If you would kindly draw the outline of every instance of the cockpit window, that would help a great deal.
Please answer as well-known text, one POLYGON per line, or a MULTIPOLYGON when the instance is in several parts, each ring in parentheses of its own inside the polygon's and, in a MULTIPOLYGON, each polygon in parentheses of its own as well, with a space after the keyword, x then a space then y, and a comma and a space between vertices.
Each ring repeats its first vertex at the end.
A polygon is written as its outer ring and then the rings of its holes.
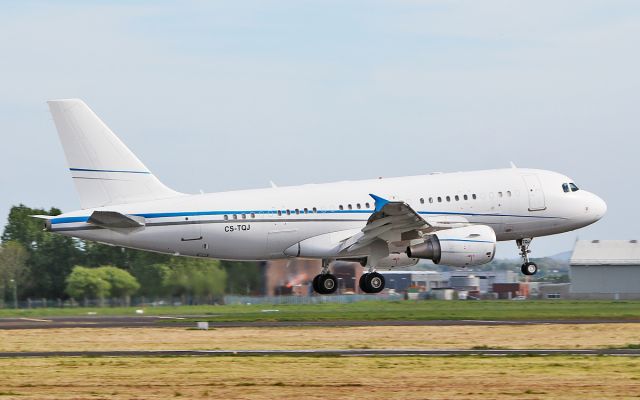
POLYGON ((568 183, 563 183, 562 186, 564 192, 566 193, 570 192, 569 185, 568 183))
POLYGON ((569 185, 571 189, 572 192, 578 191, 580 189, 573 183, 569 183, 569 185))

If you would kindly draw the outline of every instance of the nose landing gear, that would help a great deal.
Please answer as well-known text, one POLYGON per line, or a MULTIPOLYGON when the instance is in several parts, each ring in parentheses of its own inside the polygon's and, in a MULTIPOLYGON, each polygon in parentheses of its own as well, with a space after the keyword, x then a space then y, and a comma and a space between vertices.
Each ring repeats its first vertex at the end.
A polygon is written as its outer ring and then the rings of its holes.
POLYGON ((529 260, 529 254, 532 252, 529 249, 532 239, 530 238, 524 238, 516 240, 516 244, 520 250, 520 256, 522 257, 523 263, 521 267, 521 272, 525 275, 533 275, 537 273, 538 269, 537 265, 529 260))

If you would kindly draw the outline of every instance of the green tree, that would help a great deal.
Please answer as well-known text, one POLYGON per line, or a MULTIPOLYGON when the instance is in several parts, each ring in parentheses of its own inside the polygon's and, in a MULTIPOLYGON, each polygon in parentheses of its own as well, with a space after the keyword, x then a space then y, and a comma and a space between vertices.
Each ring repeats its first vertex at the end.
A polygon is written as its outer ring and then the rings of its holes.
POLYGON ((110 287, 109 296, 112 298, 118 298, 125 301, 124 302, 128 305, 130 301, 130 296, 136 292, 140 287, 140 285, 134 276, 133 276, 128 272, 122 269, 109 265, 96 268, 96 271, 100 277, 109 283, 110 287))
POLYGON ((220 266, 220 262, 216 260, 204 260, 188 258, 177 258, 175 257, 171 259, 171 273, 168 280, 173 295, 180 296, 186 300, 188 297, 192 303, 205 302, 210 303, 216 301, 220 301, 224 293, 226 282, 226 273, 220 266))
POLYGON ((0 245, 0 307, 11 295, 11 291, 18 288, 22 288, 27 276, 27 267, 26 263, 29 256, 27 251, 22 244, 16 241, 10 241, 0 245))
POLYGON ((227 280, 226 291, 227 293, 243 295, 256 294, 261 294, 264 286, 264 281, 262 264, 257 262, 245 262, 221 261, 220 264, 227 274, 227 280))
POLYGON ((95 268, 88 268, 81 266, 75 266, 72 271, 66 279, 66 291, 73 299, 99 299, 102 301, 108 295, 111 288, 109 281, 105 279, 103 274, 95 268))
POLYGON ((29 271, 22 285, 24 289, 21 291, 25 297, 46 297, 51 298, 64 297, 65 291, 65 279, 75 264, 82 264, 82 253, 79 248, 80 241, 67 237, 43 231, 42 220, 30 217, 30 215, 60 215, 60 209, 52 208, 48 211, 41 209, 32 209, 21 204, 11 208, 7 222, 2 237, 3 244, 9 241, 16 241, 22 244, 29 254, 27 265, 29 271))
POLYGON ((166 264, 151 264, 137 263, 132 266, 132 272, 140 284, 139 294, 146 297, 155 298, 165 296, 170 294, 169 279, 172 271, 170 266, 166 264))

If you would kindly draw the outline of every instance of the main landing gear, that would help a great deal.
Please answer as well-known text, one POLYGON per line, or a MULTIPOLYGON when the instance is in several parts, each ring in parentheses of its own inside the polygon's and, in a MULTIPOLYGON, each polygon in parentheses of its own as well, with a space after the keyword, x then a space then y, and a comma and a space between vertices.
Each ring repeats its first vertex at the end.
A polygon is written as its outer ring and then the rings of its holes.
MULTIPOLYGON (((338 287, 338 283, 337 279, 333 274, 329 273, 330 260, 322 260, 322 269, 320 273, 314 277, 312 284, 313 290, 317 293, 325 295, 335 293, 338 287)), ((381 292, 385 287, 385 280, 384 276, 370 268, 368 272, 363 273, 359 281, 359 287, 363 292, 373 294, 381 292)))
POLYGON ((385 285, 385 280, 384 276, 377 272, 374 271, 370 272, 363 273, 359 281, 359 286, 362 291, 366 293, 379 293, 384 289, 385 285))
POLYGON ((530 238, 524 238, 516 240, 516 244, 520 250, 520 256, 522 257, 523 263, 521 267, 521 272, 525 275, 533 275, 537 273, 538 269, 537 265, 529 260, 529 255, 531 252, 529 249, 532 239, 530 238))
POLYGON ((329 260, 322 260, 322 268, 321 273, 315 276, 312 282, 312 286, 314 291, 320 294, 334 294, 338 287, 338 283, 337 278, 333 275, 329 273, 329 260))

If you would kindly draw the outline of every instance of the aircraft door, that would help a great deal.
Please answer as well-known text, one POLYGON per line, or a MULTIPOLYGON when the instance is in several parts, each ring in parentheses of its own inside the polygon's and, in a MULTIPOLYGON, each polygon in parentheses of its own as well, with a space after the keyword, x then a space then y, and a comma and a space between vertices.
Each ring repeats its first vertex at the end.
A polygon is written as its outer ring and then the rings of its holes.
POLYGON ((522 175, 528 195, 529 205, 529 211, 538 211, 545 210, 546 206, 545 197, 540 180, 538 176, 533 174, 522 175))

